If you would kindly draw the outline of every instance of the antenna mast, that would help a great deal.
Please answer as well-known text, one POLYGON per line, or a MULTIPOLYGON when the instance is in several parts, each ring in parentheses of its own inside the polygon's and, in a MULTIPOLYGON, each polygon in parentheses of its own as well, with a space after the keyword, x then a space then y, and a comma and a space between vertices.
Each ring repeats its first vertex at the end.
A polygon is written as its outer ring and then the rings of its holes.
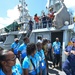
POLYGON ((26 0, 19 0, 20 5, 19 3, 18 8, 20 12, 19 22, 20 20, 20 22, 24 22, 28 21, 28 19, 30 16, 28 12, 27 5, 25 1, 26 0))

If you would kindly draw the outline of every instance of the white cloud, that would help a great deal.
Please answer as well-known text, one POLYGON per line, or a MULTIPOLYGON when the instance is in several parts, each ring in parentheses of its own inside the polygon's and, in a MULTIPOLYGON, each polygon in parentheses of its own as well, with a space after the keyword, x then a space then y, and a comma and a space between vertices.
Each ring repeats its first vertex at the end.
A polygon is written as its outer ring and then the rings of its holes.
POLYGON ((75 0, 64 0, 65 5, 69 8, 71 7, 75 7, 75 0))
POLYGON ((17 19, 18 17, 19 19, 19 12, 17 8, 17 6, 13 9, 9 9, 7 12, 7 16, 13 20, 17 19))
POLYGON ((75 0, 64 0, 64 2, 66 6, 73 14, 74 17, 75 15, 75 0))
POLYGON ((0 17, 0 29, 10 24, 15 20, 18 19, 20 14, 17 8, 17 6, 16 6, 12 9, 8 9, 7 12, 7 17, 4 18, 0 17))

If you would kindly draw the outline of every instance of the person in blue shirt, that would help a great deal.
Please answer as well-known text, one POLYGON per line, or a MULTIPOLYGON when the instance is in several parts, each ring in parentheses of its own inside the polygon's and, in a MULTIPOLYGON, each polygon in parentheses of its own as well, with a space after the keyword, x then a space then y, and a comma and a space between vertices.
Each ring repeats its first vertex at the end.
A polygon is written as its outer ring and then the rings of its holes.
POLYGON ((52 48, 53 46, 52 50, 53 48, 53 53, 54 55, 52 68, 54 68, 56 63, 56 67, 60 66, 59 65, 60 60, 60 56, 61 44, 59 41, 59 38, 57 37, 55 42, 53 42, 52 48))
POLYGON ((19 58, 21 53, 21 62, 22 62, 24 58, 25 58, 27 54, 26 53, 26 49, 27 45, 29 42, 29 38, 28 37, 24 37, 24 40, 23 38, 24 43, 20 45, 20 46, 18 50, 18 51, 19 58))
POLYGON ((16 55, 14 55, 14 53, 10 50, 1 50, 0 53, 0 75, 22 75, 22 69, 20 65, 21 64, 16 63, 16 55))
POLYGON ((41 74, 43 75, 47 75, 47 74, 46 67, 47 69, 46 65, 45 56, 44 52, 42 48, 42 43, 38 42, 37 45, 37 54, 41 57, 40 66, 41 74))
POLYGON ((63 71, 67 74, 65 75, 75 75, 75 37, 72 41, 73 43, 73 45, 67 46, 65 52, 64 52, 67 56, 67 58, 65 62, 63 63, 62 67, 63 71))
POLYGON ((24 59, 22 65, 24 75, 40 75, 40 70, 39 65, 41 58, 40 60, 40 56, 36 53, 36 44, 32 43, 29 43, 27 46, 27 55, 24 59))
POLYGON ((18 57, 18 49, 20 45, 19 40, 18 38, 15 38, 13 43, 11 44, 11 48, 15 55, 18 57))

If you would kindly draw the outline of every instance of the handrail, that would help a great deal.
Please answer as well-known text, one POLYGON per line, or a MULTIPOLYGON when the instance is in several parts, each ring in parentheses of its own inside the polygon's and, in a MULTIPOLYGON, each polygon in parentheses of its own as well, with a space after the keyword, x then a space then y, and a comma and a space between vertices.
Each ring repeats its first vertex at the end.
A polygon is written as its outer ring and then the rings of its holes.
POLYGON ((1 33, 5 33, 5 32, 3 27, 1 30, 0 28, 0 35, 1 33))
MULTIPOLYGON (((26 23, 22 26, 21 27, 19 31, 28 31, 29 29, 29 25, 30 24, 26 23), (25 29, 24 27, 25 24, 25 29)), ((48 27, 49 22, 48 24, 49 20, 45 20, 47 21, 41 21, 37 24, 40 24, 38 25, 42 27, 39 27, 39 29, 43 28, 43 22, 48 22, 46 24, 48 25, 45 27, 48 27)), ((3 31, 4 29, 3 27, 1 30, 0 28, 0 33, 5 33, 5 31, 3 31)), ((33 29, 36 29, 36 23, 34 21, 33 29)), ((13 32, 12 30, 11 32, 13 32)), ((17 29, 17 31, 18 31, 18 30, 17 29)))
MULTIPOLYGON (((28 22, 24 30, 25 31, 29 31, 27 30, 28 26, 28 22)), ((19 38, 19 41, 21 39, 22 41, 21 37, 22 39, 22 34, 19 38)))

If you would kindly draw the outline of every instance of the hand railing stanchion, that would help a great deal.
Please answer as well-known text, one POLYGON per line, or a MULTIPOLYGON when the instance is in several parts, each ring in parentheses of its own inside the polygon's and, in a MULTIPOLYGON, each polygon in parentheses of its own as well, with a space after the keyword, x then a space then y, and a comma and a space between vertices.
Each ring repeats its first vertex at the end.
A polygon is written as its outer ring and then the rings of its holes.
POLYGON ((47 22, 47 29, 49 27, 48 24, 48 19, 47 22))

